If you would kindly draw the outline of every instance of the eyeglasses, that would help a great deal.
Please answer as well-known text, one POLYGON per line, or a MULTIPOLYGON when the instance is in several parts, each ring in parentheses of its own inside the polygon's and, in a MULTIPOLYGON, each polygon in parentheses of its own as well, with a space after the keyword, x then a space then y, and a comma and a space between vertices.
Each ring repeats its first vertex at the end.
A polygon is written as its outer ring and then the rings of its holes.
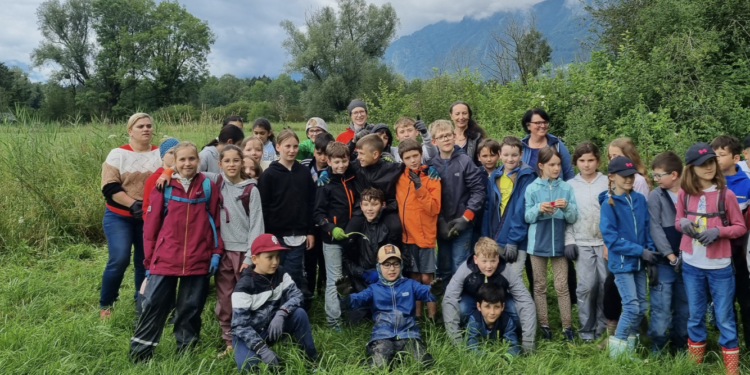
POLYGON ((547 121, 540 121, 536 122, 530 122, 528 123, 537 127, 545 127, 549 125, 549 122, 547 121))
POLYGON ((308 129, 308 133, 317 134, 323 133, 324 131, 325 130, 315 127, 308 129))
POLYGON ((660 174, 656 173, 652 173, 652 176, 654 180, 659 180, 665 176, 671 174, 669 173, 662 173, 660 174))
POLYGON ((400 268, 400 262, 389 262, 387 263, 381 263, 381 268, 388 269, 396 269, 400 268))
POLYGON ((354 111, 350 114, 353 116, 358 116, 365 115, 366 113, 366 111, 354 111))
POLYGON ((454 134, 450 133, 452 134, 447 134, 437 137, 433 137, 438 141, 444 141, 452 139, 454 136, 454 134))

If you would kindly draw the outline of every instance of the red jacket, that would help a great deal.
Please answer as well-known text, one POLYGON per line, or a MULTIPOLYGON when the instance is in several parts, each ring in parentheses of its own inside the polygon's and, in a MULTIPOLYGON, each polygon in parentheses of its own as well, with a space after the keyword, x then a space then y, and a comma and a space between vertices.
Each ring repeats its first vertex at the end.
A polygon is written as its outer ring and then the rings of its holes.
POLYGON ((346 144, 350 141, 352 140, 355 135, 355 131, 351 128, 351 124, 346 130, 341 133, 336 137, 336 141, 339 142, 346 144))
MULTIPOLYGON (((208 274, 211 254, 223 254, 223 245, 220 235, 220 210, 221 194, 219 188, 210 181, 212 191, 209 202, 200 203, 192 204, 170 200, 167 207, 167 215, 163 214, 164 195, 154 188, 151 192, 149 212, 144 223, 144 265, 150 274, 169 276, 187 276, 208 274), (218 246, 214 247, 214 236, 208 216, 209 210, 215 224, 218 246), (206 203, 210 206, 206 211, 206 203)), ((197 200, 205 195, 201 184, 206 176, 199 172, 191 182, 187 194, 177 178, 170 181, 173 196, 197 200)))

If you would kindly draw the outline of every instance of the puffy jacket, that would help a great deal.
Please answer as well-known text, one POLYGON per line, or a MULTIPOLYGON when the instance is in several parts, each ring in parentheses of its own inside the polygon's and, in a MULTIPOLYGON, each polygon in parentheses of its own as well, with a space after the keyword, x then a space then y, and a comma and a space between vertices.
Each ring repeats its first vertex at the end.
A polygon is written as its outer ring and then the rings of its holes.
POLYGON ((285 309, 290 315, 301 306, 303 298, 302 292, 298 289, 288 273, 280 266, 273 275, 262 275, 254 272, 255 266, 253 265, 243 271, 232 295, 232 317, 231 322, 232 334, 243 341, 251 349, 256 351, 265 344, 260 334, 265 331, 278 310, 285 309))
MULTIPOLYGON (((387 244, 391 244, 403 249, 401 243, 402 235, 400 222, 396 213, 387 213, 383 209, 372 222, 366 220, 350 221, 345 229, 346 233, 356 232, 364 234, 368 240, 359 235, 351 235, 342 258, 344 268, 351 277, 357 290, 363 290, 365 285, 362 275, 364 271, 375 269, 377 264, 377 252, 380 247, 387 244)), ((403 264, 410 264, 411 258, 406 254, 402 253, 403 259, 403 264)))
POLYGON ((334 174, 329 166, 326 170, 330 177, 330 183, 318 188, 316 192, 315 207, 313 214, 313 220, 323 233, 322 241, 329 244, 336 243, 345 243, 345 241, 335 241, 332 237, 332 232, 335 226, 345 230, 348 223, 357 207, 356 204, 359 198, 359 194, 355 190, 353 181, 355 177, 353 171, 349 169, 343 174, 334 174))
POLYGON ((295 161, 291 170, 283 166, 279 161, 273 161, 262 174, 258 183, 266 232, 274 234, 278 237, 308 235, 314 234, 314 227, 312 215, 315 201, 315 185, 311 177, 310 170, 295 161))
POLYGON ((650 234, 650 219, 646 200, 643 195, 632 190, 629 197, 625 194, 620 195, 610 194, 606 191, 599 194, 599 201, 601 206, 600 227, 604 242, 608 250, 608 269, 614 273, 636 272, 644 269, 645 265, 640 259, 644 249, 655 250, 650 234), (609 195, 613 198, 614 206, 608 203, 609 195))
POLYGON ((482 236, 492 238, 502 247, 511 244, 517 245, 519 249, 526 250, 528 242, 527 237, 529 225, 524 219, 525 205, 525 192, 527 188, 536 178, 536 172, 527 164, 522 162, 517 173, 511 194, 502 216, 500 214, 501 193, 496 184, 504 172, 504 165, 500 167, 490 174, 487 184, 487 194, 482 231, 482 236))
MULTIPOLYGON (((560 154, 561 158, 561 166, 562 170, 561 172, 563 180, 567 181, 571 179, 575 176, 571 160, 571 156, 565 144, 552 134, 546 134, 547 142, 547 146, 555 147, 560 154)), ((524 163, 529 164, 531 156, 531 149, 528 143, 531 135, 526 135, 521 141, 523 147, 521 159, 524 163)))
POLYGON ((478 167, 474 163, 459 146, 454 146, 454 151, 449 160, 436 157, 428 161, 428 165, 434 167, 438 170, 441 180, 441 215, 447 222, 465 215, 473 221, 475 215, 479 214, 484 206, 486 197, 486 189, 482 178, 487 174, 478 167))
POLYGON ((435 302, 437 298, 431 294, 429 285, 424 285, 412 279, 401 277, 391 285, 385 285, 382 281, 369 285, 362 293, 351 294, 343 303, 353 309, 364 307, 371 307, 374 324, 369 342, 377 340, 396 338, 397 339, 420 339, 419 328, 416 322, 416 301, 435 302))
POLYGON ((575 223, 566 225, 565 245, 577 244, 579 246, 600 246, 604 245, 601 233, 599 229, 600 211, 599 194, 608 189, 608 177, 598 172, 597 176, 590 182, 585 181, 580 174, 576 175, 572 180, 567 181, 573 189, 574 194, 576 198, 576 203, 578 211, 578 218, 575 223))
POLYGON ((525 195, 525 221, 529 224, 527 253, 532 255, 546 257, 562 256, 564 250, 566 225, 575 223, 578 217, 577 207, 574 193, 571 186, 560 178, 554 179, 546 179, 538 178, 527 187, 525 195), (552 215, 539 213, 541 203, 553 201, 560 198, 566 199, 566 207, 562 209, 556 209, 552 215))
MULTIPOLYGON (((735 195, 732 190, 727 189, 725 197, 725 209, 727 218, 730 223, 730 226, 723 226, 721 218, 718 216, 707 218, 705 228, 711 228, 718 227, 720 234, 720 238, 706 247, 706 258, 713 259, 727 258, 731 256, 731 244, 730 240, 743 236, 747 231, 745 226, 745 222, 735 195)), ((684 208, 684 201, 685 193, 683 189, 678 194, 675 222, 676 230, 681 231, 679 219, 685 217, 685 211, 696 212, 700 196, 689 196, 688 207, 684 208)), ((712 192, 704 192, 701 194, 706 196, 706 206, 708 212, 716 212, 717 202, 721 191, 717 190, 712 192)), ((689 236, 683 235, 680 244, 680 250, 692 254, 693 252, 692 240, 689 236)), ((686 215, 689 220, 696 222, 696 216, 692 215, 686 215)))
POLYGON ((425 172, 427 167, 423 165, 418 172, 422 186, 417 190, 409 175, 409 170, 405 169, 400 176, 396 186, 396 198, 398 203, 399 215, 403 230, 402 234, 403 243, 415 244, 421 248, 435 248, 437 233, 437 220, 441 205, 441 183, 437 180, 431 180, 425 172))
MULTIPOLYGON (((144 244, 144 266, 152 275, 181 276, 203 275, 208 274, 210 259, 213 254, 222 254, 224 246, 220 234, 220 215, 221 194, 218 188, 213 182, 209 182, 211 186, 211 196, 208 202, 191 204, 170 199, 167 203, 167 211, 164 215, 164 195, 155 189, 151 191, 149 211, 143 228, 144 244), (211 215, 215 222, 217 246, 215 246, 215 239, 208 215, 211 215)), ((191 181, 187 193, 177 179, 171 179, 172 196, 188 199, 203 199, 205 195, 202 185, 206 175, 199 173, 191 181)))

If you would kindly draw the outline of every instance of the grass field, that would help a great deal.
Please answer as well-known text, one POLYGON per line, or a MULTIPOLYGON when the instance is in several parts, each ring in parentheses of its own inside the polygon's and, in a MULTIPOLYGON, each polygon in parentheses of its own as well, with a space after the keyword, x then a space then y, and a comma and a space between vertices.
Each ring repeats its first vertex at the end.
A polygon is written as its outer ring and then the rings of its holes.
MULTIPOLYGON (((0 374, 231 374, 237 372, 232 358, 218 360, 216 354, 223 348, 219 327, 213 312, 215 294, 211 294, 203 314, 203 330, 198 348, 184 355, 175 355, 175 344, 169 325, 151 363, 133 366, 127 358, 128 343, 133 331, 134 316, 132 266, 128 271, 111 319, 104 322, 99 320, 98 301, 102 270, 107 258, 107 248, 100 229, 104 203, 98 186, 101 164, 109 150, 126 142, 124 126, 91 125, 83 127, 56 128, 44 126, 18 128, 0 127, 0 303, 0 374)), ((539 342, 536 355, 513 358, 504 355, 505 346, 486 346, 481 357, 451 345, 443 328, 425 324, 420 327, 428 348, 438 363, 431 369, 420 369, 409 359, 394 369, 393 373, 420 374, 712 374, 723 372, 715 332, 711 333, 706 363, 695 367, 682 355, 651 356, 642 348, 640 362, 614 363, 592 345, 564 343, 558 328, 554 341, 539 342)), ((311 313, 314 339, 319 353, 318 374, 350 374, 369 373, 360 364, 364 359, 371 324, 344 328, 340 334, 326 328, 322 296, 315 299, 311 313)), ((203 144, 218 134, 219 125, 195 125, 185 126, 158 125, 155 141, 167 135, 203 144)), ((309 374, 313 366, 301 359, 300 352, 290 344, 273 347, 286 362, 285 374, 309 374)), ((550 284, 548 296, 552 327, 560 327, 554 291, 550 284)), ((302 135, 304 124, 289 124, 302 135)), ((750 371, 750 362, 745 358, 742 371, 750 371)), ((329 128, 334 134, 345 126, 333 125, 329 128)))

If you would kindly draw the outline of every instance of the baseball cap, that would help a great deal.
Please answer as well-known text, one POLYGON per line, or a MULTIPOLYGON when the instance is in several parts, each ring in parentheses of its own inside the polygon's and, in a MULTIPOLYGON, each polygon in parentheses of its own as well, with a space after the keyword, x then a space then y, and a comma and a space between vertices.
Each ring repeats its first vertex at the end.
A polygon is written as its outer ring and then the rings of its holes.
POLYGON ((308 121, 306 125, 305 132, 311 128, 314 127, 318 127, 327 132, 327 125, 325 121, 321 118, 317 117, 313 117, 308 120, 308 121))
POLYGON ((398 247, 394 245, 387 244, 379 248, 377 256, 378 263, 382 263, 390 258, 395 257, 401 260, 401 253, 398 247))
POLYGON ((685 163, 699 166, 701 165, 711 158, 717 157, 714 151, 709 144, 701 142, 691 145, 686 152, 685 157, 685 163))
POLYGON ((608 167, 608 173, 613 174, 611 173, 617 174, 624 177, 630 176, 638 173, 639 172, 635 169, 633 161, 631 159, 624 156, 617 156, 610 161, 608 167))
POLYGON ((275 235, 266 233, 259 236, 252 242, 251 249, 251 255, 256 255, 261 253, 266 252, 281 250, 288 250, 288 248, 281 245, 280 242, 275 235))

